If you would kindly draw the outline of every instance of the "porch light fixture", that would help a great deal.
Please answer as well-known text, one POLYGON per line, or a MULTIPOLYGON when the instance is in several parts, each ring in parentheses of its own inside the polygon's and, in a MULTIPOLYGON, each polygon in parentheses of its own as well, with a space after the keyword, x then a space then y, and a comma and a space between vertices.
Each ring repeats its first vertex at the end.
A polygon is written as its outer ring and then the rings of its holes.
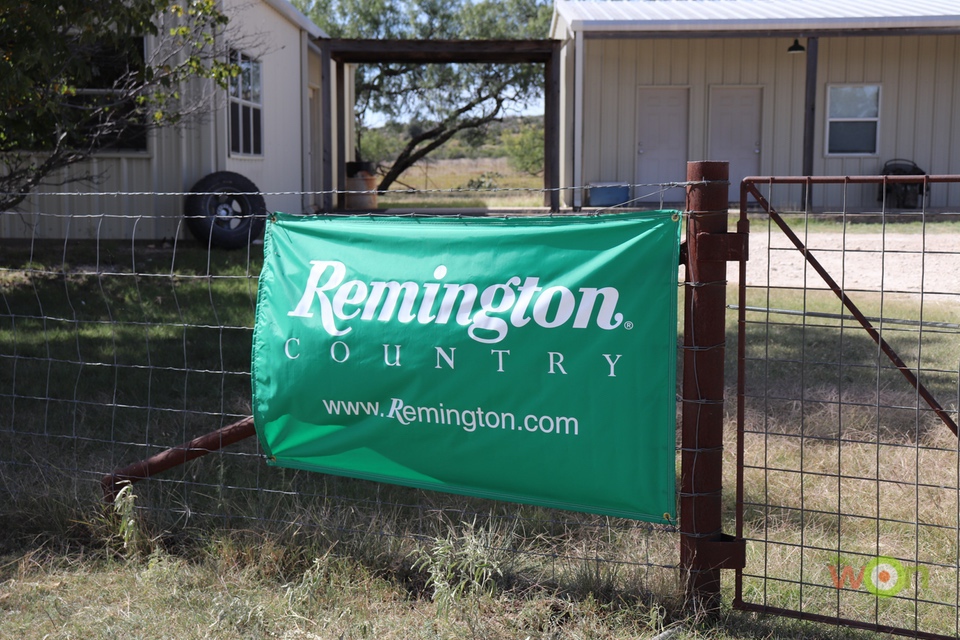
POLYGON ((793 54, 801 53, 805 52, 805 47, 799 43, 799 41, 796 37, 793 43, 787 50, 788 53, 793 54))

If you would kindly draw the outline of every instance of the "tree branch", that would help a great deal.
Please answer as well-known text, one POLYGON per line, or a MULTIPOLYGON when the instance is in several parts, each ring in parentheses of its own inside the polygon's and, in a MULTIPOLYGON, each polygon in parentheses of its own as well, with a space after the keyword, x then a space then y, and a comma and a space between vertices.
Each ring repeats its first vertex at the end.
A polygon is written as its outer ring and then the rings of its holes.
POLYGON ((447 120, 411 139, 400 153, 377 187, 379 192, 385 192, 400 175, 431 152, 440 147, 459 132, 468 129, 481 127, 496 120, 502 111, 503 105, 503 98, 494 97, 495 107, 489 112, 480 117, 461 120, 456 119, 488 99, 487 97, 477 99, 457 110, 455 117, 448 118, 447 120), (418 148, 419 144, 427 142, 424 146, 418 148))

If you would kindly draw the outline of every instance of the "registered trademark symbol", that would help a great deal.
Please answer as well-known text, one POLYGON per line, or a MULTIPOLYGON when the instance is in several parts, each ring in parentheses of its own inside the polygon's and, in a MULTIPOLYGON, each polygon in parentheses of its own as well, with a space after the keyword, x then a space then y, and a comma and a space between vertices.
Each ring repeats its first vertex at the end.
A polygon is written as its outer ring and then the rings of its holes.
POLYGON ((626 330, 632 330, 634 327, 634 323, 630 321, 624 322, 624 326, 626 330))

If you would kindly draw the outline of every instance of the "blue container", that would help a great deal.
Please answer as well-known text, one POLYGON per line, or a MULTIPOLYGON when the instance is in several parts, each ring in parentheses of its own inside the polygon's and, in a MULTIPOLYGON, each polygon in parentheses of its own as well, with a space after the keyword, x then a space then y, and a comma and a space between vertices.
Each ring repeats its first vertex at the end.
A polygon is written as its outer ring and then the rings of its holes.
POLYGON ((617 206, 625 203, 630 199, 629 190, 629 186, 614 182, 600 182, 588 184, 587 201, 587 206, 594 207, 606 207, 617 206))

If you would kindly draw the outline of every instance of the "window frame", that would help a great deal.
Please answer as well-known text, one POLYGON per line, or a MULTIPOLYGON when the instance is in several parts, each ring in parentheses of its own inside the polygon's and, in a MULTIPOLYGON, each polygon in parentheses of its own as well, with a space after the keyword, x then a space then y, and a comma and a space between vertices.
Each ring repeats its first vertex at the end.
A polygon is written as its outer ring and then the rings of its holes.
POLYGON ((878 83, 834 83, 826 85, 826 101, 824 135, 824 156, 829 157, 878 157, 880 153, 880 131, 882 115, 882 84, 878 83), (832 89, 837 88, 855 88, 858 87, 876 87, 877 93, 876 117, 835 117, 831 116, 832 89), (831 124, 844 122, 855 123, 866 122, 875 123, 875 132, 872 151, 845 151, 839 152, 831 151, 831 124))
MULTIPOLYGON (((152 136, 146 121, 146 116, 140 115, 137 120, 129 123, 127 127, 119 133, 115 142, 101 143, 92 150, 91 155, 98 157, 141 157, 151 155, 151 142, 152 136)), ((74 89, 71 99, 79 106, 86 102, 94 102, 100 99, 111 99, 117 92, 109 86, 114 82, 113 74, 106 73, 106 82, 93 83, 89 86, 81 86, 74 89)), ((146 60, 147 46, 146 37, 136 36, 133 40, 142 60, 146 60)), ((133 97, 126 103, 118 103, 118 108, 133 108, 133 97)), ((120 56, 119 52, 107 51, 107 58, 120 56)), ((123 72, 118 72, 117 77, 122 76, 123 72)), ((80 133, 85 139, 88 137, 80 133)))
POLYGON ((239 50, 231 49, 229 55, 229 61, 240 68, 238 75, 230 78, 227 90, 227 128, 228 150, 231 157, 250 158, 260 158, 264 156, 263 77, 263 65, 261 60, 239 50), (246 64, 250 67, 249 78, 245 73, 246 64), (249 97, 245 94, 249 89, 249 97))

